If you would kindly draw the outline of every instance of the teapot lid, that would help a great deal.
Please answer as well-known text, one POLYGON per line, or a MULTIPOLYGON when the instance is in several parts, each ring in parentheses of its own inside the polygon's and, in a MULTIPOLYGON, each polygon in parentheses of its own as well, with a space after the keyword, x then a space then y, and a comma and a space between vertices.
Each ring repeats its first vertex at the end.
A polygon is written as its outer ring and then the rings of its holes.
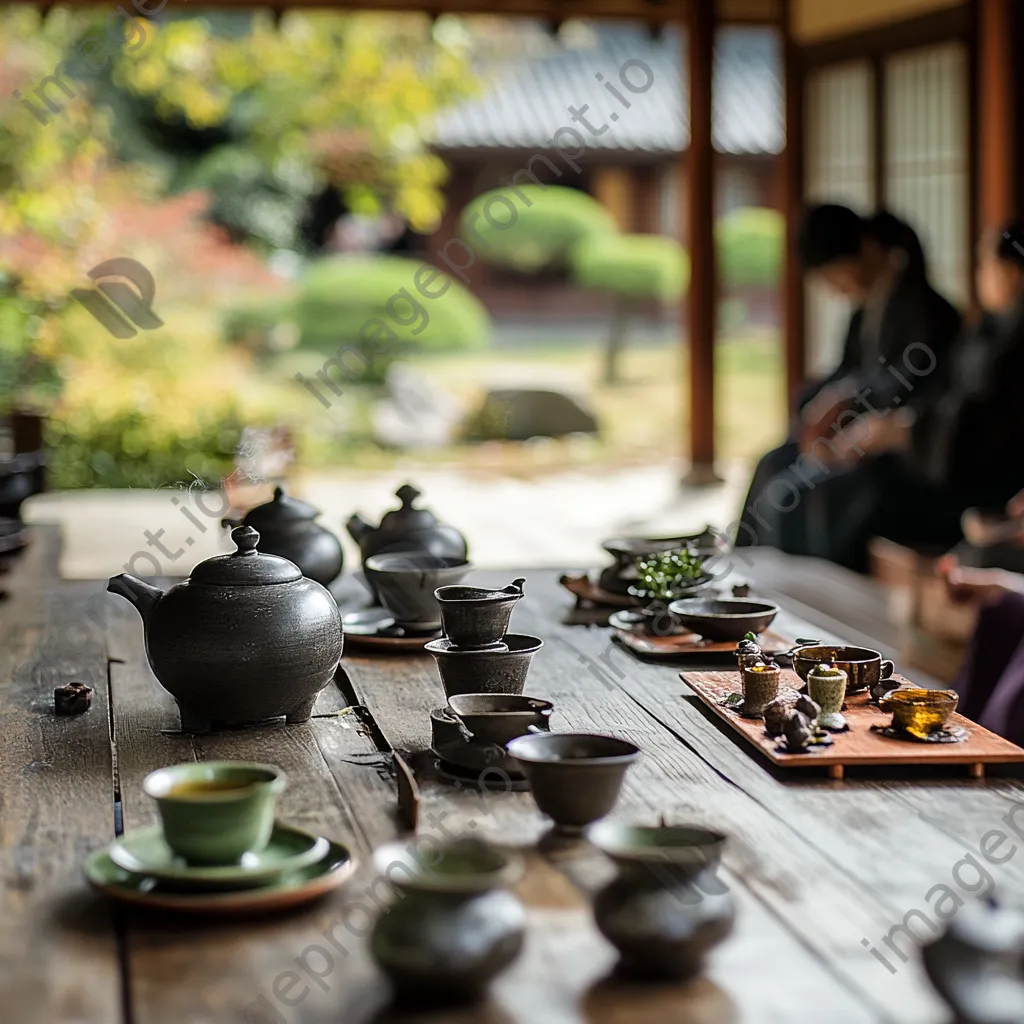
POLYGON ((405 484, 396 491, 396 495, 402 503, 401 508, 387 512, 382 518, 380 525, 381 530, 392 531, 429 528, 437 524, 436 516, 428 510, 413 507, 416 500, 421 496, 421 492, 411 484, 405 484))
POLYGON ((250 510, 241 522, 245 525, 260 530, 291 522, 312 520, 320 516, 320 511, 311 505, 287 494, 282 486, 277 486, 274 491, 273 499, 250 510))
POLYGON ((275 555, 259 553, 256 549, 260 536, 257 530, 245 524, 232 530, 231 538, 238 550, 230 554, 214 556, 198 564, 188 580, 192 584, 231 586, 254 586, 293 582, 302 579, 302 573, 295 564, 284 558, 275 555))

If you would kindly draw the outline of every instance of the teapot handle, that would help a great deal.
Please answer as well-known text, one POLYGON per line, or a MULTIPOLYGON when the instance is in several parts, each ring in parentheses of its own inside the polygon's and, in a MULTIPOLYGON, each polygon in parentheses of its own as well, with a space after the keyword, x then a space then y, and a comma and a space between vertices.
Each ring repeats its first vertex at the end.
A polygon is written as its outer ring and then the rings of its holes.
POLYGON ((221 526, 224 528, 234 529, 240 527, 242 524, 242 519, 226 517, 221 519, 221 526))

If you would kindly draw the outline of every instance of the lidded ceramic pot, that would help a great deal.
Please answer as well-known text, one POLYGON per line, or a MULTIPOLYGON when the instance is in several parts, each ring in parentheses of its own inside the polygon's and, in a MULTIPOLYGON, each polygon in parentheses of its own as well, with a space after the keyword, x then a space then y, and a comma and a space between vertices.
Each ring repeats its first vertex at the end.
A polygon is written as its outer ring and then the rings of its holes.
POLYGON ((350 517, 346 525, 347 530, 360 549, 363 562, 374 554, 397 551, 423 551, 438 557, 462 561, 467 559, 467 544, 462 534, 452 526, 440 523, 435 515, 427 509, 415 508, 415 502, 422 494, 413 486, 405 483, 396 493, 402 506, 385 514, 378 527, 371 526, 357 513, 350 517))
POLYGON ((250 510, 242 520, 224 519, 222 525, 235 528, 241 525, 259 530, 262 553, 277 555, 295 563, 306 577, 327 586, 340 575, 343 567, 343 552, 340 541, 329 529, 315 522, 320 513, 315 507, 287 494, 279 485, 275 490, 272 500, 250 510))
POLYGON ((334 600, 324 586, 304 576, 292 561, 256 550, 261 535, 250 526, 235 528, 230 535, 238 550, 199 562, 188 579, 165 592, 133 576, 124 573, 109 579, 107 590, 131 601, 143 619, 147 657, 156 677, 179 705, 182 731, 204 731, 213 727, 285 716, 289 723, 308 721, 317 694, 331 681, 342 654, 343 636, 340 613, 334 600))
POLYGON ((372 956, 390 978, 399 1003, 445 1005, 476 1002, 485 996, 490 982, 517 958, 524 942, 526 912, 518 899, 508 889, 523 875, 523 862, 517 855, 465 837, 433 848, 424 856, 416 843, 396 842, 383 845, 374 854, 375 868, 392 883, 400 897, 376 921, 369 945, 372 956))

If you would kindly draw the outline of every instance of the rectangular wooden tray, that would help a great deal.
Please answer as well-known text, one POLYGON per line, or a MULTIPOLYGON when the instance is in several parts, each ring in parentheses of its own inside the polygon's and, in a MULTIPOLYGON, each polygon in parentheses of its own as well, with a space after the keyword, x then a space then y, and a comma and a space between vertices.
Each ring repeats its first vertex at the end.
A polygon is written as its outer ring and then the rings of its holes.
MULTIPOLYGON (((698 634, 682 632, 665 636, 649 635, 632 630, 616 629, 614 635, 616 640, 640 657, 649 658, 698 661, 716 663, 722 662, 735 665, 736 641, 716 642, 703 640, 698 634)), ((791 649, 797 644, 795 639, 788 638, 771 630, 767 630, 757 638, 763 653, 773 656, 791 649)))
MULTIPOLYGON (((851 728, 849 732, 835 734, 833 745, 815 751, 798 754, 781 753, 776 750, 776 739, 767 736, 762 720, 744 718, 719 703, 720 699, 742 689, 738 670, 713 672, 685 671, 679 675, 706 705, 776 765, 784 767, 828 766, 830 777, 843 778, 845 767, 862 765, 969 764, 972 777, 983 777, 985 763, 1024 762, 1024 750, 956 713, 949 723, 962 727, 970 734, 963 742, 943 744, 907 741, 889 737, 870 731, 870 725, 887 725, 892 717, 869 704, 870 697, 866 691, 848 696, 844 713, 851 728)), ((782 685, 797 689, 803 684, 793 670, 783 670, 782 685)), ((903 677, 893 676, 896 683, 903 677)))

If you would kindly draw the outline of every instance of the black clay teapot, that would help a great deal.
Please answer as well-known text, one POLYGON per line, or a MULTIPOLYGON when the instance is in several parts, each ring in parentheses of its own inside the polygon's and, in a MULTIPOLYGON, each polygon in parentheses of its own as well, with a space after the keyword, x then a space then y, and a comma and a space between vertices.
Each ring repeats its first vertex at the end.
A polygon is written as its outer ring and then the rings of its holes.
POLYGON ((242 520, 223 519, 222 524, 233 528, 242 525, 256 529, 260 536, 260 548, 263 553, 277 555, 295 563, 306 577, 327 586, 340 575, 343 565, 343 553, 340 541, 330 530, 315 522, 320 513, 316 508, 285 493, 284 488, 276 487, 272 500, 250 510, 242 520))
POLYGON ((466 541, 462 534, 453 527, 439 522, 434 514, 428 510, 413 507, 421 492, 406 483, 395 492, 401 503, 401 507, 384 514, 379 527, 373 528, 355 513, 346 524, 348 532, 359 546, 363 561, 377 553, 399 551, 422 551, 438 557, 464 561, 468 553, 466 541))
POLYGON ((178 702, 182 732, 205 731, 213 727, 285 716, 288 723, 307 722, 317 695, 332 679, 342 654, 343 636, 339 609, 327 589, 302 575, 294 562, 256 550, 261 535, 250 526, 235 528, 230 536, 238 549, 231 554, 215 556, 196 565, 189 579, 165 592, 133 576, 122 574, 109 579, 107 590, 127 598, 140 613, 144 624, 147 656, 156 677, 178 702))

